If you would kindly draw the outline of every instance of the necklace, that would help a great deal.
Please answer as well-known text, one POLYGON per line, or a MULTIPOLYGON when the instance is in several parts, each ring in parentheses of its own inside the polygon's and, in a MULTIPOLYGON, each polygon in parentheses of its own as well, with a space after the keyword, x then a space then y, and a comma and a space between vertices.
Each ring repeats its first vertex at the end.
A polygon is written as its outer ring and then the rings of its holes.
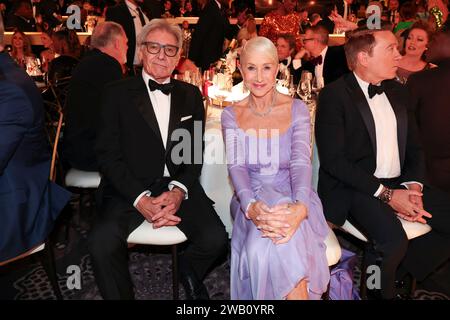
POLYGON ((257 111, 255 106, 254 105, 252 97, 250 93, 249 100, 249 105, 251 112, 255 115, 260 117, 264 117, 270 113, 271 113, 275 103, 276 91, 277 90, 274 90, 272 99, 271 103, 266 111, 262 112, 257 111))

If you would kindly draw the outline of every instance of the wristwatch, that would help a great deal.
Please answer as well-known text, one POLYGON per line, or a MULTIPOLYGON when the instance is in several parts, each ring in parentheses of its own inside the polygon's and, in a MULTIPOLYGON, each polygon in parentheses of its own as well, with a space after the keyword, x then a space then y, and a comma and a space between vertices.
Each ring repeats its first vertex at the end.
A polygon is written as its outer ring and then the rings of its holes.
POLYGON ((392 200, 393 190, 389 188, 385 187, 384 188, 383 190, 378 197, 381 201, 385 203, 389 203, 392 200))

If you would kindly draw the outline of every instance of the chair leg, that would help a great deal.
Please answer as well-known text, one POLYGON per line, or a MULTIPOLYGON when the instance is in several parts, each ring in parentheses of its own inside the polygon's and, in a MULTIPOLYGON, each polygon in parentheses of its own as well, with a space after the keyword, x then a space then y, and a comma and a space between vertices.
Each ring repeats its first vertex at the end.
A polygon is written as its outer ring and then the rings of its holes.
POLYGON ((52 244, 48 239, 45 244, 41 261, 48 277, 57 300, 64 300, 58 283, 58 277, 56 271, 55 259, 53 252, 52 244))
POLYGON ((173 290, 173 300, 179 300, 179 289, 178 270, 178 260, 177 249, 177 245, 172 245, 172 274, 173 286, 172 284, 173 290))

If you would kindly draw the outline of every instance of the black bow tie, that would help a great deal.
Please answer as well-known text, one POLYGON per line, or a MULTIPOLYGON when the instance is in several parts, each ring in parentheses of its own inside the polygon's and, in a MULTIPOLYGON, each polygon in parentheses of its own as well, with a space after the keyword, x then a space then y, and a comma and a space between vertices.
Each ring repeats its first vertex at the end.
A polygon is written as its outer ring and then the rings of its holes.
POLYGON ((163 93, 167 95, 170 94, 174 86, 175 85, 171 82, 165 84, 161 84, 151 79, 149 79, 149 87, 151 91, 159 90, 163 93))
POLYGON ((286 67, 288 64, 288 59, 283 59, 285 60, 280 61, 280 63, 285 65, 286 67))
POLYGON ((310 59, 310 63, 314 65, 314 66, 321 65, 323 61, 322 60, 322 55, 320 55, 314 58, 310 59))
POLYGON ((368 89, 369 98, 371 98, 375 96, 376 94, 380 94, 384 93, 384 88, 382 84, 378 85, 375 85, 369 84, 368 89))

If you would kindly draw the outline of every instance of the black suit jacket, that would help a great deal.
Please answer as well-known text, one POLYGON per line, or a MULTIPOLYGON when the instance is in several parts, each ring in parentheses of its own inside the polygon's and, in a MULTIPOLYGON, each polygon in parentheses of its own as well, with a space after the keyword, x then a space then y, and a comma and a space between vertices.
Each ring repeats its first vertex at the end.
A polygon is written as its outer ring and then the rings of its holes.
POLYGON ((449 103, 450 81, 450 58, 440 62, 439 67, 422 71, 414 74, 410 76, 407 83, 413 100, 411 106, 416 115, 420 138, 423 144, 427 163, 427 172, 430 183, 447 190, 450 190, 450 107, 449 103))
MULTIPOLYGON (((329 46, 324 59, 323 64, 323 73, 324 81, 325 85, 326 85, 336 80, 345 74, 349 72, 346 59, 344 48, 343 46, 329 46)), ((314 71, 315 67, 309 62, 307 61, 302 64, 301 70, 305 70, 310 71, 314 76, 314 71)))
MULTIPOLYGON (((338 225, 342 225, 345 221, 351 205, 352 193, 359 192, 373 196, 379 187, 381 181, 373 175, 376 169, 376 137, 374 120, 366 99, 353 73, 349 73, 324 88, 319 96, 315 127, 315 133, 320 162, 318 191, 324 207, 324 211, 328 220, 338 225)), ((421 146, 418 139, 412 112, 408 112, 407 107, 410 102, 408 92, 405 87, 393 80, 388 80, 383 82, 386 88, 386 94, 391 104, 397 119, 397 132, 401 171, 400 181, 424 181, 424 160, 421 146)))
POLYGON ((93 49, 83 58, 73 72, 69 85, 66 107, 65 128, 64 132, 63 151, 64 157, 72 167, 82 170, 91 171, 98 171, 98 166, 94 150, 94 146, 100 115, 101 94, 106 84, 115 81, 120 80, 122 76, 122 71, 121 66, 117 60, 97 49, 93 49))
MULTIPOLYGON (((119 23, 123 27, 125 32, 128 39, 127 61, 127 65, 130 70, 132 70, 136 47, 136 34, 134 24, 134 20, 125 2, 121 2, 116 5, 117 6, 109 7, 108 8, 105 15, 105 21, 113 21, 119 23)), ((149 14, 147 10, 143 10, 146 15, 150 20, 153 18, 160 18, 160 13, 156 10, 152 10, 149 14)), ((157 6, 151 6, 151 2, 144 4, 144 9, 150 9, 157 6)))
MULTIPOLYGON (((141 75, 106 85, 103 97, 102 113, 96 147, 97 157, 102 175, 100 190, 104 197, 118 197, 131 205, 143 191, 152 189, 157 181, 163 177, 165 163, 172 179, 178 181, 187 187, 188 193, 200 191, 206 197, 201 187, 198 179, 202 170, 204 109, 201 94, 197 87, 177 80, 173 80, 174 86, 171 96, 171 104, 168 139, 165 149, 157 121, 146 86, 141 75), (181 147, 178 142, 171 141, 170 137, 175 129, 182 129, 192 137, 190 141, 182 140, 192 151, 190 155, 183 153, 191 161, 184 161, 180 164, 174 163, 171 153, 175 146, 181 147), (190 116, 189 120, 181 120, 190 116)), ((178 148, 174 152, 178 155, 178 148)))
POLYGON ((203 10, 201 11, 197 25, 193 34, 191 45, 189 52, 189 58, 199 67, 205 70, 209 68, 210 64, 216 62, 221 57, 223 50, 223 43, 228 34, 230 29, 228 20, 221 12, 217 4, 214 0, 210 0, 203 10))

